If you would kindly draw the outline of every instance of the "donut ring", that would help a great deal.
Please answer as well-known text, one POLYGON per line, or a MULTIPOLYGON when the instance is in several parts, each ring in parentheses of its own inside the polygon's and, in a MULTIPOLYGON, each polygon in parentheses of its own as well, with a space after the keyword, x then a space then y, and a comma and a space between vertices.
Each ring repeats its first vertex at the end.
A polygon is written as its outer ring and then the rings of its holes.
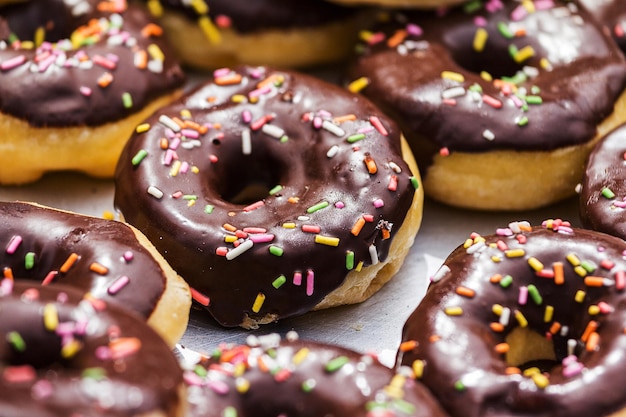
POLYGON ((47 171, 75 170, 99 177, 112 177, 117 159, 127 137, 135 126, 159 107, 168 103, 181 94, 185 78, 161 34, 162 29, 151 20, 147 11, 135 4, 126 5, 126 0, 80 0, 71 2, 59 0, 38 0, 0 6, 0 128, 4 133, 0 151, 4 157, 0 169, 0 184, 19 184, 34 181, 47 171))
POLYGON ((626 147, 626 125, 622 125, 601 139, 589 156, 581 184, 579 199, 580 203, 580 217, 584 227, 606 233, 626 239, 626 221, 625 202, 626 192, 624 166, 626 147))
POLYGON ((426 194, 438 201, 460 207, 489 210, 523 210, 541 207, 574 195, 575 186, 580 180, 585 159, 600 136, 619 124, 624 117, 624 88, 626 81, 626 67, 623 55, 610 38, 602 33, 591 16, 573 3, 532 1, 525 2, 505 1, 499 6, 494 2, 486 2, 467 14, 462 6, 440 16, 424 12, 394 14, 389 22, 371 30, 363 51, 349 71, 350 86, 353 91, 360 91, 398 121, 418 159, 423 175, 426 194))
POLYGON ((368 101, 337 86, 306 75, 262 67, 245 67, 217 71, 213 79, 175 104, 157 112, 137 129, 125 148, 116 172, 115 205, 127 222, 142 230, 178 273, 190 283, 199 301, 222 325, 252 327, 282 318, 304 313, 312 309, 362 301, 379 289, 398 269, 411 246, 421 220, 423 195, 415 165, 411 164, 410 149, 402 146, 401 135, 395 124, 368 101))
POLYGON ((4 276, 40 282, 45 285, 59 283, 76 288, 96 298, 132 311, 145 319, 172 347, 180 338, 186 329, 191 301, 188 285, 179 277, 141 233, 131 226, 118 222, 58 210, 30 203, 14 202, 0 202, 0 244, 5 248, 0 254, 0 263, 4 276))
POLYGON ((266 65, 284 68, 309 67, 331 64, 347 60, 351 54, 360 27, 372 19, 372 13, 368 10, 343 7, 319 0, 257 0, 253 2, 225 0, 203 0, 192 2, 177 0, 148 0, 148 5, 159 22, 163 26, 172 46, 184 64, 197 69, 207 70, 244 64, 249 65, 266 65))
POLYGON ((622 51, 626 53, 626 4, 618 0, 581 0, 578 2, 587 9, 602 25, 607 33, 611 34, 613 38, 617 43, 622 51))
POLYGON ((251 338, 246 345, 222 344, 211 357, 203 357, 196 363, 188 364, 184 379, 188 382, 189 417, 216 417, 230 414, 245 417, 263 415, 284 415, 304 417, 331 416, 392 417, 442 417, 446 415, 423 386, 381 364, 372 356, 364 355, 338 346, 294 339, 290 333, 285 340, 275 333, 251 338), (233 375, 232 368, 242 368, 241 374, 233 375))
POLYGON ((452 416, 618 416, 626 406, 626 395, 610 387, 622 386, 626 381, 621 365, 626 361, 625 260, 626 242, 602 233, 570 227, 566 221, 552 220, 531 228, 527 222, 516 222, 490 236, 472 235, 465 244, 453 251, 436 274, 425 296, 403 327, 403 342, 412 341, 410 348, 399 354, 399 362, 419 370, 421 378, 452 416))
POLYGON ((4 416, 68 416, 72 415, 183 416, 185 388, 179 363, 170 349, 156 333, 139 318, 128 312, 92 298, 86 298, 74 288, 62 286, 39 286, 4 278, 0 283, 0 336, 3 344, 0 350, 0 414, 4 416))

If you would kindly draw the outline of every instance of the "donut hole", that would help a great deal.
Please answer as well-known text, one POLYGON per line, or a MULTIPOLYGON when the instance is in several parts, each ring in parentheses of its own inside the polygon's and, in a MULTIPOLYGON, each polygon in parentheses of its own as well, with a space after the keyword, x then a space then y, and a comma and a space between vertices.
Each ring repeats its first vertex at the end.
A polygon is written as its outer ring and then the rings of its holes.
POLYGON ((235 205, 247 205, 267 198, 272 188, 279 184, 283 173, 282 165, 277 161, 272 161, 271 162, 270 158, 259 161, 247 163, 226 164, 230 165, 225 172, 219 174, 216 178, 215 188, 223 200, 235 205))
POLYGON ((516 327, 506 336, 505 340, 509 346, 509 350, 505 355, 505 360, 508 366, 520 368, 522 370, 534 367, 540 368, 542 372, 550 370, 553 366, 557 364, 557 357, 555 350, 554 343, 543 335, 539 334, 528 327, 516 327))
MULTIPOLYGON (((71 35, 74 29, 78 26, 88 22, 80 22, 77 26, 77 19, 72 14, 67 5, 63 2, 44 0, 21 2, 0 8, 8 26, 8 30, 23 41, 33 41, 42 31, 45 36, 45 40, 49 42, 56 42, 63 39, 68 39, 71 35)), ((0 33, 3 31, 1 27, 3 22, 0 22, 0 33)))

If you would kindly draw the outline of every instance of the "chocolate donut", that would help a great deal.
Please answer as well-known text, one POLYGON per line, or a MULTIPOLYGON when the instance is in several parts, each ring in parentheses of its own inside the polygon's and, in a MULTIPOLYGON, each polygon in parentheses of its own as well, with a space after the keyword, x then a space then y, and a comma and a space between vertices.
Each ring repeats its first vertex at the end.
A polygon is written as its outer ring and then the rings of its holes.
POLYGON ((244 67, 217 71, 209 83, 202 85, 178 102, 160 110, 140 125, 127 143, 115 174, 115 205, 126 221, 140 229, 195 291, 196 299, 224 326, 254 327, 280 318, 302 314, 312 309, 365 300, 395 274, 412 244, 421 221, 423 193, 416 167, 409 152, 395 123, 365 99, 336 86, 307 75, 263 67, 244 67))
POLYGON ((619 0, 579 0, 580 3, 602 24, 604 28, 614 39, 618 44, 622 51, 626 53, 626 3, 619 0))
POLYGON ((580 211, 580 217, 583 225, 587 228, 603 232, 626 239, 626 186, 625 182, 626 176, 624 170, 626 150, 626 125, 622 125, 611 132, 600 141, 589 156, 579 191, 580 211))
POLYGON ((360 26, 373 19, 369 9, 344 7, 321 0, 257 0, 253 1, 239 0, 201 0, 192 2, 181 0, 146 0, 150 9, 165 29, 165 33, 184 64, 199 69, 214 69, 242 64, 251 65, 267 65, 281 67, 306 67, 317 66, 345 61, 351 54, 360 26))
POLYGON ((396 119, 405 133, 423 171, 426 194, 439 201, 461 207, 491 210, 521 210, 540 207, 573 195, 589 151, 600 135, 617 125, 624 116, 622 94, 626 81, 626 66, 623 55, 612 40, 602 32, 588 13, 571 2, 537 0, 524 2, 506 1, 473 2, 467 6, 454 8, 445 13, 425 12, 392 13, 387 21, 362 34, 361 52, 349 72, 350 88, 366 95, 396 119))
POLYGON ((0 184, 24 183, 38 179, 44 172, 58 170, 79 170, 96 176, 111 177, 122 147, 134 126, 158 108, 178 96, 185 78, 162 35, 162 28, 155 23, 145 9, 135 4, 126 5, 126 0, 80 0, 76 1, 38 0, 0 6, 0 129, 4 132, 0 149, 4 157, 0 169, 0 184))
POLYGON ((361 354, 338 346, 309 341, 297 340, 291 332, 285 340, 278 333, 249 338, 248 344, 222 344, 209 356, 202 357, 198 362, 188 364, 185 373, 185 380, 188 386, 189 417, 214 417, 230 415, 242 417, 261 416, 288 416, 311 417, 325 416, 400 417, 414 416, 437 417, 446 415, 425 387, 400 373, 396 373, 378 362, 374 356, 361 354))
POLYGON ((176 358, 170 349, 154 331, 135 315, 92 298, 87 298, 74 288, 61 286, 38 286, 5 278, 0 281, 0 391, 0 415, 5 417, 98 416, 183 416, 185 392, 182 371, 176 358))
POLYGON ((29 280, 44 284, 62 284, 74 287, 96 298, 132 311, 143 318, 173 346, 185 332, 191 303, 191 298, 187 284, 175 273, 143 235, 131 226, 115 221, 101 219, 23 202, 0 202, 0 244, 5 248, 0 254, 0 267, 5 277, 13 277, 18 280, 29 280))
POLYGON ((626 381, 623 366, 626 360, 626 292, 626 243, 621 239, 595 231, 573 228, 565 221, 551 220, 533 228, 527 222, 515 222, 487 237, 472 233, 467 242, 453 251, 436 274, 425 296, 406 322, 403 331, 404 351, 399 354, 399 363, 413 367, 451 416, 618 416, 626 406, 626 396, 620 388, 626 381))

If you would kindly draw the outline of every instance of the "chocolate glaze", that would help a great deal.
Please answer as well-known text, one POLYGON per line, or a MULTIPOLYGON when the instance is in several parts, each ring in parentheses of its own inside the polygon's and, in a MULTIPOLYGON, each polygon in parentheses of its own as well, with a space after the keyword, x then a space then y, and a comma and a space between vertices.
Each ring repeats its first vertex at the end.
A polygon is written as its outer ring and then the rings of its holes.
POLYGON ((7 417, 27 416, 31 417, 80 415, 89 416, 136 416, 159 411, 168 416, 175 416, 181 400, 179 390, 183 383, 181 370, 177 360, 163 340, 138 317, 113 306, 100 305, 97 312, 81 293, 70 287, 58 286, 41 287, 17 281, 12 293, 7 291, 11 285, 6 278, 0 286, 0 385, 0 415, 7 417), (140 339, 139 350, 111 359, 115 343, 126 338, 140 339), (52 306, 59 320, 55 330, 46 330, 42 311, 52 306), (81 347, 76 354, 63 357, 62 348, 78 341, 81 347), (17 343, 11 343, 18 334, 26 346, 22 351, 17 343), (18 382, 11 377, 31 375, 18 382), (84 323, 88 326, 86 332, 79 330, 84 323), (57 334, 65 325, 64 336, 57 334))
POLYGON ((4 248, 0 254, 0 268, 9 268, 15 278, 43 282, 50 273, 55 274, 50 283, 60 283, 75 287, 96 297, 131 310, 146 318, 150 317, 165 290, 165 276, 161 268, 151 255, 137 240, 132 230, 123 223, 54 210, 26 203, 11 202, 0 202, 0 244, 4 248), (116 293, 109 293, 108 288, 124 275, 129 278, 129 283, 116 293), (65 273, 62 267, 74 252, 79 257, 65 273), (93 272, 90 266, 95 263, 107 268, 107 272, 93 272), (14 251, 9 249, 17 237, 21 238, 21 242, 14 251), (35 256, 32 268, 26 265, 31 253, 35 256), (127 252, 130 256, 127 261, 124 257, 127 252))
POLYGON ((396 125, 367 100, 336 86, 296 72, 281 72, 266 68, 241 67, 228 73, 225 77, 242 75, 241 83, 221 87, 210 81, 178 102, 157 112, 145 122, 152 127, 146 132, 134 134, 127 144, 116 170, 115 205, 127 220, 145 233, 179 274, 194 288, 211 299, 207 309, 224 326, 240 325, 246 316, 261 318, 269 314, 285 317, 307 312, 341 284, 349 271, 346 265, 347 252, 354 253, 354 270, 361 263, 371 265, 370 246, 374 245, 378 258, 385 260, 392 239, 384 239, 385 231, 391 224, 391 236, 401 226, 415 194, 412 173, 401 157, 400 133, 396 125), (186 139, 177 147, 177 137, 159 120, 162 116, 179 117, 188 109, 193 122, 211 127, 196 140, 186 139), (253 243, 253 247, 232 260, 217 252, 232 251, 237 244, 259 237, 247 228, 263 228, 261 235, 272 241, 253 243), (258 105, 249 102, 247 97, 259 92, 258 83, 273 76, 285 79, 260 94, 258 105), (264 190, 247 201, 237 202, 236 194, 256 184, 264 190), (364 215, 373 215, 357 236, 351 235, 351 227, 364 215), (253 128, 268 115, 272 119, 267 125, 283 131, 277 134, 253 128), (325 128, 314 128, 322 120, 346 131, 338 136, 325 128), (243 131, 251 131, 251 153, 243 154, 243 131), (368 120, 377 116, 389 134, 384 137, 368 120), (340 239, 337 247, 315 242, 318 236, 340 239), (332 117, 354 114, 355 120, 333 125, 332 117), (351 143, 346 139, 362 128, 366 130, 364 139, 351 143), (257 313, 251 310, 260 293, 266 299, 257 313), (377 172, 370 175, 364 161, 369 158, 377 165, 377 172), (131 161, 141 151, 147 151, 147 156, 136 166, 131 161), (388 184, 393 175, 398 179, 397 191, 389 191, 388 184), (162 199, 146 192, 152 186, 163 193, 162 199), (170 150, 160 148, 161 139, 169 137, 170 150), (303 231, 302 226, 318 226, 320 231, 303 231), (337 145, 337 154, 330 158, 326 152, 337 145), (385 204, 381 208, 374 205, 378 198, 385 204), (318 210, 311 209, 320 203, 328 205, 318 210), (392 161, 399 169, 394 172, 392 161))
POLYGON ((0 111, 26 121, 35 126, 96 126, 122 119, 142 108, 153 100, 180 88, 186 79, 162 36, 145 37, 140 31, 152 21, 148 13, 140 6, 130 5, 118 14, 124 19, 121 28, 103 31, 99 36, 96 32, 95 43, 63 51, 73 33, 93 19, 115 20, 114 13, 97 11, 100 4, 114 4, 100 0, 80 0, 74 8, 62 0, 39 0, 0 7, 0 65, 4 65, 12 59, 25 57, 21 65, 0 70, 0 111), (142 69, 135 66, 135 56, 140 50, 144 52, 157 45, 164 55, 162 70, 142 69), (26 48, 23 41, 33 40, 33 34, 41 27, 46 28, 44 44, 35 50, 26 48), (97 82, 106 72, 112 76, 112 82, 107 87, 100 87, 97 82), (110 58, 110 62, 117 61, 114 68, 109 68, 98 63, 98 56, 110 58), (58 58, 53 64, 46 58, 51 50, 58 51, 58 58), (125 107, 123 97, 127 92, 132 99, 132 105, 125 107), (112 44, 117 39, 125 39, 126 43, 112 44), (76 15, 72 12, 84 8, 85 12, 76 15), (86 88, 90 90, 89 94, 80 91, 86 88), (11 32, 20 40, 15 42, 11 32))
POLYGON ((590 13, 604 26, 605 31, 611 35, 618 44, 622 51, 626 52, 626 3, 619 0, 578 0, 582 5, 587 8, 590 13))
POLYGON ((625 167, 626 161, 624 156, 626 152, 626 125, 622 125, 605 136, 595 147, 588 159, 579 195, 580 207, 580 217, 585 227, 614 235, 626 240, 626 196, 625 167))
POLYGON ((417 150, 418 140, 426 139, 432 146, 434 152, 446 147, 449 151, 481 152, 499 149, 530 150, 549 150, 588 142, 596 132, 596 125, 612 112, 614 102, 626 84, 626 63, 618 48, 592 21, 586 11, 555 0, 553 8, 542 8, 547 2, 537 2, 535 12, 527 12, 518 1, 504 1, 501 8, 494 2, 481 5, 474 11, 467 13, 463 7, 452 9, 438 18, 434 12, 410 12, 393 14, 389 23, 374 27, 370 45, 361 45, 362 51, 348 73, 350 81, 366 76, 370 83, 361 91, 391 114, 395 115, 418 157, 425 153, 424 149, 417 150), (537 70, 538 75, 516 83, 518 91, 526 90, 527 94, 516 98, 480 77, 481 71, 487 71, 494 78, 513 77, 527 66, 537 70), (517 63, 509 53, 511 47, 521 50, 530 45, 535 55, 517 63), (478 28, 475 18, 488 35, 483 51, 478 53, 473 46, 478 28), (399 46, 389 47, 386 40, 399 30, 407 30, 407 37, 401 38, 399 46), (454 97, 446 105, 442 95, 446 90, 462 87, 462 95, 454 97), (499 25, 512 32, 522 27, 526 34, 509 39, 500 33, 499 25), (443 70, 463 74, 464 82, 442 77, 443 70), (541 104, 524 104, 528 95, 540 98, 541 104), (494 108, 482 97, 494 98, 502 107, 494 108), (548 59, 551 70, 543 69, 541 59, 548 59), (485 137, 490 134, 494 136, 489 140, 485 137), (522 11, 521 16, 511 19, 522 11))
MULTIPOLYGON (((219 25, 219 17, 226 17, 230 25, 240 33, 252 33, 264 30, 273 29, 285 30, 285 29, 320 26, 354 16, 360 9, 345 7, 320 0, 300 0, 296 2, 289 0, 257 0, 253 1, 227 0, 205 0, 208 10, 208 15, 219 25)), ((181 0, 159 0, 166 12, 178 11, 183 13, 191 19, 196 19, 199 13, 181 0)))
POLYGON ((427 390, 419 383, 398 374, 392 385, 393 371, 379 363, 375 358, 340 347, 307 341, 281 341, 279 335, 265 335, 247 345, 224 345, 199 362, 201 369, 209 371, 202 377, 197 368, 185 372, 189 395, 189 417, 212 417, 223 416, 226 409, 236 410, 236 415, 242 417, 290 416, 309 417, 328 416, 399 417, 412 416, 437 417, 446 415, 427 390), (232 368, 243 367, 241 374, 233 375, 232 368), (331 365, 338 362, 343 364, 336 369, 331 365))
MULTIPOLYGON (((620 275, 626 272, 625 242, 609 235, 581 229, 572 229, 565 223, 557 220, 513 234, 511 229, 502 229, 496 234, 484 237, 472 236, 474 243, 460 246, 451 253, 435 276, 422 301, 408 319, 403 330, 403 340, 417 341, 417 348, 398 356, 402 364, 411 365, 417 360, 426 361, 422 379, 452 416, 608 416, 626 407, 626 397, 620 388, 626 381, 622 366, 626 358, 626 313, 624 309, 626 297, 620 275), (552 339, 557 364, 538 377, 506 373, 508 365, 503 354, 496 353, 495 346, 506 341, 506 336, 515 328, 521 327, 524 320, 517 320, 519 311, 527 322, 528 329, 552 339), (582 338, 590 321, 598 322, 599 345, 590 351, 582 338), (538 276, 535 270, 550 272, 557 262, 563 263, 564 283, 552 277, 538 276), (536 300, 530 294, 525 304, 517 299, 523 286, 529 289, 533 284, 541 298, 536 300), (511 310, 509 323, 492 310, 495 303, 511 310), (586 285, 584 275, 605 278, 604 286, 596 287, 586 285), (513 277, 510 286, 489 281, 497 274, 513 277), (570 339, 574 341, 575 347, 566 367, 560 363, 570 354, 567 344, 570 339), (457 294, 458 287, 466 287, 476 292, 472 297, 457 294), (524 249, 523 257, 508 257, 504 251, 524 249), (491 329, 489 324, 501 321, 505 330, 499 332, 491 329), (607 310, 591 316, 591 306, 606 306, 607 310), (462 315, 447 314, 445 308, 462 308, 462 315), (530 258, 536 258, 544 267, 531 267, 530 258), (575 269, 575 260, 566 259, 571 253, 582 263, 575 269), (553 315, 546 320, 546 308, 553 306, 553 315), (580 302, 575 300, 578 291, 584 291, 584 298, 580 302), (582 366, 582 372, 572 372, 582 366), (558 322, 561 328, 553 327, 558 322)), ((530 348, 511 345, 511 350, 530 348)))

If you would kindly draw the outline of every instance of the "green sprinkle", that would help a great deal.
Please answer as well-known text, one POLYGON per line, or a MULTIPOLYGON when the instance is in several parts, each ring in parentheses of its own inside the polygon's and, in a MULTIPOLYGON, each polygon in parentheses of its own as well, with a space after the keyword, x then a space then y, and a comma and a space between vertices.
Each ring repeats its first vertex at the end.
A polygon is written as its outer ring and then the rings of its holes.
POLYGON ((513 277, 510 275, 505 275, 500 281, 500 283, 499 283, 502 288, 507 288, 511 285, 513 281, 513 277))
POLYGON ((198 196, 196 195, 183 195, 183 200, 197 200, 198 198, 198 196))
POLYGON ((133 166, 135 166, 139 165, 144 158, 148 155, 148 152, 144 149, 142 149, 137 152, 137 154, 132 158, 131 162, 133 166))
POLYGON ((529 122, 529 121, 528 117, 524 116, 523 116, 517 121, 517 125, 520 126, 524 126, 528 124, 529 122))
POLYGON ((532 86, 531 89, 531 93, 535 95, 539 94, 541 91, 540 87, 536 86, 532 86))
POLYGON ((514 34, 509 27, 505 22, 500 22, 497 24, 497 28, 500 34, 507 39, 512 39, 514 36, 514 34))
POLYGON ((199 376, 202 377, 204 377, 208 375, 208 373, 207 369, 203 366, 199 364, 194 367, 194 373, 199 376))
POLYGON ((124 108, 128 108, 126 109, 132 108, 133 104, 132 97, 129 92, 126 92, 122 94, 122 100, 124 108))
POLYGON ((615 197, 615 193, 610 189, 608 187, 604 187, 601 191, 602 196, 608 199, 612 199, 615 197))
POLYGON ((354 143, 363 139, 366 137, 364 133, 357 133, 359 134, 355 134, 348 137, 347 140, 350 143, 354 143))
POLYGON ((465 4, 463 8, 465 13, 471 14, 479 10, 482 6, 482 1, 478 0, 474 0, 465 4))
POLYGON ((454 386, 455 390, 460 391, 465 391, 466 388, 463 382, 459 380, 454 383, 454 386))
POLYGON ((29 270, 33 268, 35 263, 35 253, 33 252, 29 252, 25 254, 25 260, 24 258, 25 264, 24 262, 25 269, 29 270))
POLYGON ((483 92, 483 88, 477 83, 473 83, 468 89, 469 91, 474 92, 482 93, 483 92))
POLYGON ((275 279, 272 283, 272 286, 277 289, 279 288, 287 282, 286 278, 284 275, 280 275, 279 277, 275 279))
POLYGON ((348 363, 349 363, 349 358, 346 356, 340 356, 333 359, 326 364, 325 370, 332 373, 337 371, 341 369, 342 367, 348 363))
POLYGON ((525 101, 526 99, 526 103, 536 105, 542 104, 543 101, 542 100, 541 96, 535 95, 528 95, 530 96, 526 96, 525 101))
POLYGON ((347 251, 346 254, 346 268, 347 270, 351 270, 354 268, 354 264, 355 256, 353 251, 347 251))
POLYGON ((90 368, 86 368, 82 373, 82 378, 90 379, 98 381, 100 381, 106 378, 106 371, 104 368, 100 367, 92 367, 90 368))
POLYGON ((283 248, 279 247, 280 246, 271 245, 269 248, 270 255, 271 254, 277 256, 282 256, 284 252, 283 248))
POLYGON ((237 410, 232 406, 228 406, 224 409, 223 413, 223 417, 237 417, 237 410))
POLYGON ((269 195, 273 195, 278 193, 279 192, 283 189, 283 187, 282 185, 278 185, 274 187, 269 191, 269 195))
POLYGON ((582 261, 580 266, 589 273, 590 273, 594 272, 597 268, 597 264, 594 263, 594 262, 586 260, 587 261, 582 261))
POLYGON ((509 53, 513 58, 518 52, 518 48, 514 45, 512 44, 508 46, 509 53))
POLYGON ((24 352, 26 349, 26 344, 22 337, 21 336, 17 331, 12 331, 8 333, 7 332, 6 338, 7 342, 17 351, 20 352, 24 352))
POLYGON ((401 399, 397 399, 393 401, 393 410, 397 410, 402 412, 402 414, 411 415, 415 415, 416 410, 416 406, 413 404, 407 401, 401 399))
POLYGON ((535 304, 540 305, 542 304, 543 300, 542 296, 540 295, 539 291, 535 285, 531 284, 527 286, 528 292, 531 298, 535 304))
POLYGON ((283 136, 279 139, 280 143, 285 143, 289 140, 288 136, 285 135, 283 136))
POLYGON ((527 76, 526 74, 520 71, 518 71, 514 76, 510 77, 502 77, 502 80, 509 83, 516 85, 518 85, 526 81, 528 77, 527 76))
POLYGON ((418 179, 414 176, 411 176, 410 179, 411 183, 414 188, 415 189, 419 189, 419 183, 418 179))
POLYGON ((211 214, 213 212, 215 207, 213 205, 207 204, 204 208, 204 212, 207 214, 211 214))
POLYGON ((302 383, 302 390, 307 393, 312 392, 316 385, 316 380, 311 378, 306 380, 302 383))
POLYGON ((329 206, 329 203, 325 201, 323 201, 312 206, 307 209, 307 213, 309 213, 310 214, 320 210, 329 206))

